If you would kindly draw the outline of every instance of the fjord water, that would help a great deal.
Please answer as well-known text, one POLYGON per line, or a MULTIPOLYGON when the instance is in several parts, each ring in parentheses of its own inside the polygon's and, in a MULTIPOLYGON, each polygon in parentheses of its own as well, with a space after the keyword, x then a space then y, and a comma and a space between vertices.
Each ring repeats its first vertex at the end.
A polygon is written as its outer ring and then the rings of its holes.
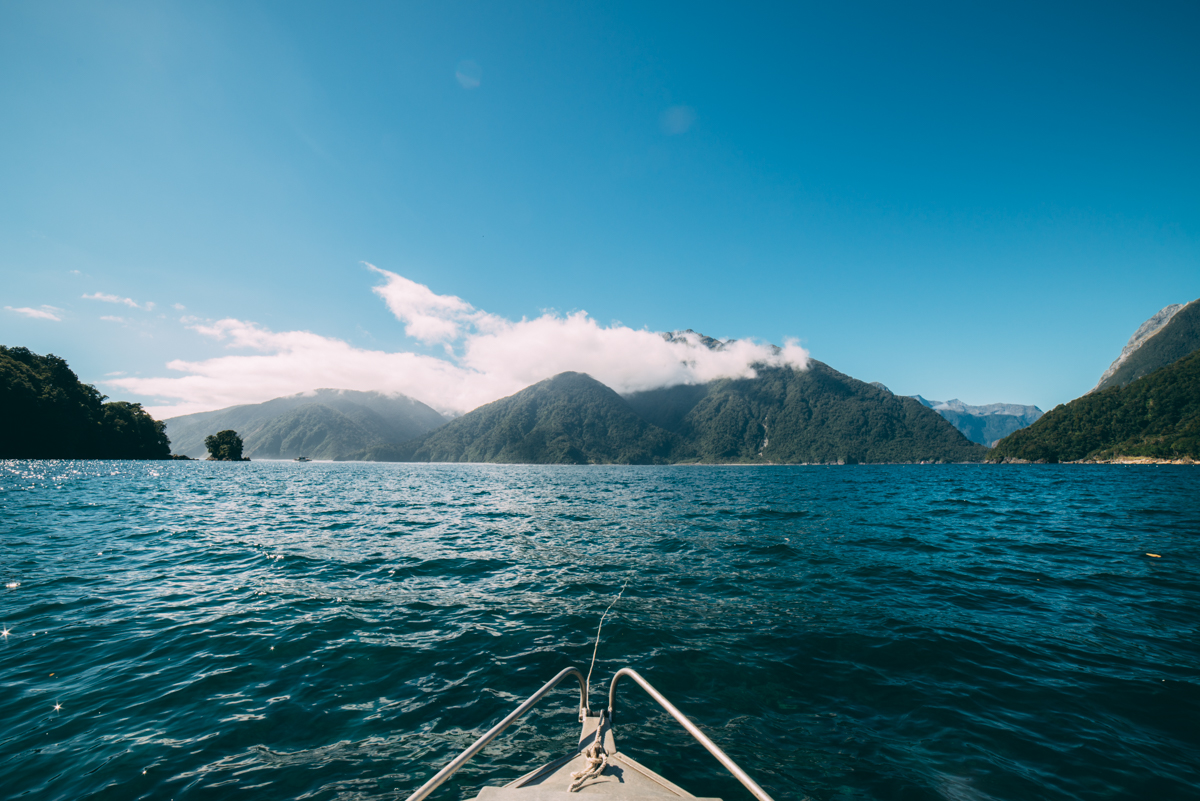
MULTIPOLYGON (((628 580, 628 588, 604 625, 591 701, 599 708, 614 670, 633 665, 781 801, 785 799, 1011 799, 1196 798, 1200 779, 1200 468, 1173 466, 570 467, 296 463, 0 462, 0 622, 9 632, 0 642, 0 797, 337 799, 402 798, 565 665, 587 668, 600 615, 628 580)), ((617 746, 700 796, 750 797, 632 683, 623 683, 617 699, 617 746)), ((566 683, 433 797, 471 798, 481 785, 508 781, 569 748, 577 735, 574 688, 566 683)))

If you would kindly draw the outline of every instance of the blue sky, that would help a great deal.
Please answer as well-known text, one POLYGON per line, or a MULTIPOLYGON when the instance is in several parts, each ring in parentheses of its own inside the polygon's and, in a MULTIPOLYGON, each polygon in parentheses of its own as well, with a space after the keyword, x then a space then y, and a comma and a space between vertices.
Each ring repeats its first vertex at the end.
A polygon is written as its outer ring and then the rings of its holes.
MULTIPOLYGON (((6 3, 0 6, 0 342, 58 354, 110 396, 191 410, 223 399, 264 400, 310 378, 315 387, 344 376, 321 361, 409 353, 487 374, 481 353, 510 360, 515 350, 477 348, 475 314, 502 321, 559 320, 538 330, 559 341, 581 311, 603 331, 694 329, 713 336, 798 345, 843 372, 908 395, 1054 406, 1089 390, 1141 322, 1167 304, 1200 298, 1200 47, 1200 11, 1195 4, 817 4, 812 5, 357 3, 6 3), (470 306, 463 339, 414 336, 404 302, 383 292, 409 286, 393 275, 470 306), (248 380, 286 365, 301 370, 282 383, 248 380)), ((637 341, 605 334, 603 349, 637 341)))

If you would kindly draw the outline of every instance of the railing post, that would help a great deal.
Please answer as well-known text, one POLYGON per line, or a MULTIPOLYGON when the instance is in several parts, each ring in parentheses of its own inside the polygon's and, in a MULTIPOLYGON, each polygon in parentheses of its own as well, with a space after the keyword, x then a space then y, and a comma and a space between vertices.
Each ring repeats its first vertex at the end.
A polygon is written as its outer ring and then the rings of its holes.
POLYGON ((447 780, 468 761, 510 725, 522 716, 564 679, 572 675, 576 677, 580 685, 580 715, 587 714, 590 710, 585 688, 585 680, 581 672, 572 666, 563 670, 529 698, 459 755, 409 797, 407 801, 422 801, 447 780))
POLYGON ((690 734, 702 745, 748 790, 760 801, 774 801, 771 797, 743 770, 696 726, 647 681, 631 668, 622 668, 614 676, 610 686, 608 709, 609 720, 613 721, 616 689, 619 679, 623 676, 628 676, 634 680, 690 734))

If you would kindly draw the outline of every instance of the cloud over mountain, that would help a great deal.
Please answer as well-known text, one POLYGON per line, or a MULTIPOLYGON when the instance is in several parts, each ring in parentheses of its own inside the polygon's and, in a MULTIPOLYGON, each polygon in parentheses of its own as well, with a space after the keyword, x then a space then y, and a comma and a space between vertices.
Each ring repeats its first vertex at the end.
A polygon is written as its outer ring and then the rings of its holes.
POLYGON ((418 399, 443 412, 462 413, 564 371, 584 372, 622 393, 675 385, 701 383, 720 377, 753 377, 755 364, 806 368, 809 354, 792 340, 780 348, 743 339, 711 348, 690 331, 667 338, 658 333, 615 324, 605 327, 582 311, 564 315, 548 311, 535 318, 512 321, 478 310, 457 296, 437 295, 430 288, 391 272, 366 265, 385 280, 374 289, 413 340, 445 346, 445 357, 409 352, 388 352, 358 348, 344 341, 305 331, 275 332, 248 321, 225 319, 213 322, 188 321, 193 330, 242 352, 199 361, 172 360, 166 367, 183 375, 151 378, 129 377, 109 381, 111 385, 165 401, 149 409, 159 418, 255 402, 321 387, 399 392, 418 399))

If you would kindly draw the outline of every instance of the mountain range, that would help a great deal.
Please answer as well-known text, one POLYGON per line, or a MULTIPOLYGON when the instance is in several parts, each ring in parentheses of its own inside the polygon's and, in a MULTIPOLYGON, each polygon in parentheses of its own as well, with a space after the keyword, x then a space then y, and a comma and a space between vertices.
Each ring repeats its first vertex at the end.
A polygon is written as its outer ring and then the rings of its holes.
POLYGON ((346 459, 383 443, 407 441, 444 424, 447 418, 425 404, 406 396, 336 389, 319 389, 314 391, 274 399, 263 403, 242 405, 167 419, 166 432, 176 453, 197 457, 206 455, 204 437, 228 428, 237 431, 244 441, 243 455, 253 459, 289 459, 301 456, 318 459, 346 459))
POLYGON ((587 374, 566 372, 477 409, 404 444, 371 447, 358 458, 388 461, 659 464, 678 463, 808 463, 951 462, 983 461, 987 449, 970 442, 938 414, 910 398, 898 396, 845 375, 814 360, 805 371, 786 367, 760 367, 755 378, 721 379, 698 385, 681 385, 622 396, 587 374))
POLYGON ((1009 434, 1033 424, 1044 414, 1037 406, 999 403, 982 405, 969 405, 957 399, 946 401, 933 401, 918 395, 910 396, 923 405, 934 410, 953 425, 971 441, 990 447, 1009 434))
MULTIPOLYGON (((956 399, 944 402, 895 395, 885 385, 864 383, 813 359, 805 370, 758 365, 755 377, 718 379, 704 384, 674 386, 622 395, 586 374, 565 372, 451 420, 426 405, 405 396, 327 389, 167 420, 167 432, 178 453, 203 457, 205 436, 227 428, 240 432, 249 458, 363 459, 388 461, 665 464, 674 463, 862 463, 982 461, 987 446, 1042 416, 1038 408, 1013 404, 968 405, 956 399)), ((729 343, 689 332, 664 333, 666 339, 689 334, 711 349, 723 349, 729 343)))

